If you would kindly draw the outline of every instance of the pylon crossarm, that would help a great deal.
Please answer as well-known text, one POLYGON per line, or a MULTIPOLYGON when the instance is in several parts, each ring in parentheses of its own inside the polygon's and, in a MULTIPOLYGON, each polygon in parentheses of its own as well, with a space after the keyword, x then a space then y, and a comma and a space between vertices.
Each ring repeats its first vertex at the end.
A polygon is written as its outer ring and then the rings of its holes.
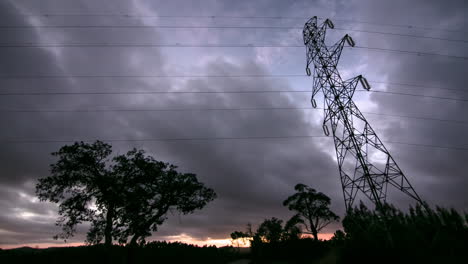
POLYGON ((348 95, 351 99, 354 94, 355 90, 356 89, 359 82, 362 77, 362 75, 360 75, 355 77, 354 77, 343 82, 343 86, 347 89, 344 89, 349 93, 348 95))
POLYGON ((315 68, 314 67, 313 82, 312 88, 311 103, 312 107, 316 108, 317 106, 315 99, 315 95, 322 89, 322 85, 320 83, 320 79, 317 75, 317 72, 315 68))
POLYGON ((349 41, 348 40, 350 37, 347 35, 344 36, 344 37, 335 44, 328 49, 331 51, 330 57, 335 61, 338 62, 342 51, 344 47, 345 43, 349 45, 349 41))

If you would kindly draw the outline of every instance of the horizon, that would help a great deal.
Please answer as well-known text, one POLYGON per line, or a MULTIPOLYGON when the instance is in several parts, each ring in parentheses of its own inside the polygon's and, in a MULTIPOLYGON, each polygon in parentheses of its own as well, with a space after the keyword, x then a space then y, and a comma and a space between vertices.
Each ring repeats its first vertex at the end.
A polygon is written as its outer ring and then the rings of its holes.
MULTIPOLYGON (((164 241, 169 243, 178 242, 199 246, 201 247, 206 246, 227 247, 231 246, 233 247, 250 248, 250 243, 243 244, 242 246, 234 246, 230 238, 224 239, 210 239, 202 241, 187 237, 184 233, 177 238, 170 239, 166 240, 152 240, 146 242, 160 241, 164 241)), ((42 249, 60 247, 71 247, 86 246, 86 244, 81 242, 77 242, 69 243, 61 241, 61 242, 58 241, 54 243, 29 243, 18 245, 13 244, 11 245, 0 245, 0 249, 14 249, 26 247, 31 248, 35 248, 42 249)), ((334 233, 319 233, 319 239, 324 240, 330 240, 334 233)))

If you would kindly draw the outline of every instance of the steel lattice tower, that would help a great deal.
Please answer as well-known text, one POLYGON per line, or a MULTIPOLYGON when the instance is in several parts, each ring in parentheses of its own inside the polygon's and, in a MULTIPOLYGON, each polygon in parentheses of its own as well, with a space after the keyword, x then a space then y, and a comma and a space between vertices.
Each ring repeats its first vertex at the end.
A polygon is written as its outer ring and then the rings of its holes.
POLYGON ((328 136, 329 132, 327 124, 331 124, 331 130, 334 140, 338 164, 346 208, 348 211, 352 206, 359 190, 378 207, 385 203, 388 183, 420 203, 422 202, 420 198, 375 132, 352 100, 357 84, 361 83, 364 89, 369 90, 370 86, 365 78, 360 75, 349 80, 343 81, 337 69, 337 65, 344 45, 354 46, 354 42, 350 36, 346 35, 333 46, 326 46, 324 41, 327 28, 334 28, 333 23, 328 19, 318 26, 317 17, 313 17, 305 25, 303 31, 304 43, 306 47, 307 61, 306 72, 310 77, 311 73, 309 65, 313 63, 313 85, 311 101, 313 108, 317 107, 314 97, 320 90, 324 93, 325 117, 323 124, 324 133, 328 136))

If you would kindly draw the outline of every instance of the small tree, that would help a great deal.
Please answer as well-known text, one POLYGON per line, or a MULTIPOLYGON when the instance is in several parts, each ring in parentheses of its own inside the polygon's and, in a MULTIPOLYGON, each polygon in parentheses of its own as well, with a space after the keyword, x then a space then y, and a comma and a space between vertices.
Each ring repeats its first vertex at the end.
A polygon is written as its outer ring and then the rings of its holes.
POLYGON ((296 193, 286 199, 283 203, 283 205, 288 207, 289 210, 292 210, 298 213, 292 217, 297 223, 302 224, 307 231, 306 233, 312 234, 315 240, 318 240, 318 233, 325 227, 331 223, 339 220, 339 217, 329 209, 330 202, 330 198, 324 194, 303 184, 297 184, 295 187, 296 193))
POLYGON ((243 244, 246 244, 247 241, 252 242, 253 239, 255 234, 254 233, 252 230, 252 226, 249 222, 247 225, 247 227, 245 232, 239 231, 235 231, 230 235, 233 242, 233 244, 235 240, 236 241, 239 246, 239 242, 237 241, 241 240, 243 244))
POLYGON ((175 166, 155 160, 151 157, 145 155, 143 151, 132 150, 126 154, 111 158, 112 151, 111 146, 100 141, 90 144, 81 142, 68 146, 63 146, 59 151, 51 154, 58 157, 58 161, 51 165, 51 175, 40 179, 36 187, 36 192, 40 200, 59 203, 59 218, 56 224, 62 227, 63 233, 53 237, 66 239, 75 233, 77 225, 83 222, 91 222, 91 227, 87 236, 87 242, 91 244, 99 244, 104 238, 106 246, 112 244, 112 239, 117 238, 120 243, 126 243, 128 237, 132 235, 131 244, 141 241, 165 221, 167 212, 172 209, 186 214, 202 208, 216 196, 213 190, 205 186, 197 180, 195 174, 184 174, 177 172, 175 166))
POLYGON ((262 222, 257 231, 256 235, 260 237, 262 241, 263 242, 272 243, 276 243, 282 240, 283 234, 283 227, 282 225, 283 221, 275 217, 270 218, 272 219, 267 219, 262 222))
POLYGON ((255 233, 253 232, 250 224, 248 224, 246 232, 238 231, 234 231, 231 235, 232 240, 236 240, 241 239, 245 243, 247 240, 254 243, 277 243, 281 241, 287 241, 297 239, 299 238, 300 231, 298 227, 296 226, 297 222, 295 218, 290 220, 283 226, 283 220, 279 219, 273 216, 272 218, 264 220, 259 226, 255 233))

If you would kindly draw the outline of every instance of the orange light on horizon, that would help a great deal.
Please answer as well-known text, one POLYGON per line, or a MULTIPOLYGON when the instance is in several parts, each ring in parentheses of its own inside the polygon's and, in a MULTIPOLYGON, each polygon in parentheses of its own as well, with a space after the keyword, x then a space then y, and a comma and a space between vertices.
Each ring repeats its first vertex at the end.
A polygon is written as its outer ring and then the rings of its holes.
MULTIPOLYGON (((233 243, 232 239, 229 238, 217 239, 208 238, 204 240, 197 239, 186 234, 181 233, 183 234, 171 236, 167 236, 160 240, 152 240, 155 241, 178 242, 200 246, 210 246, 223 247, 227 246, 240 247, 249 247, 251 242, 247 241, 245 242, 240 240, 233 243)), ((0 245, 0 248, 5 249, 21 248, 22 247, 40 248, 40 249, 52 247, 72 247, 83 246, 86 244, 82 242, 73 242, 69 243, 61 242, 53 243, 48 242, 44 243, 35 243, 13 244, 4 244, 0 245)), ((318 235, 319 239, 324 240, 328 240, 333 237, 333 233, 324 233, 318 235)), ((310 235, 303 235, 302 238, 313 237, 310 235)))
POLYGON ((62 242, 59 242, 55 243, 34 243, 14 244, 1 244, 0 247, 2 249, 11 249, 25 247, 36 248, 40 249, 56 247, 71 247, 84 246, 85 244, 86 243, 78 242, 68 243, 62 242))
POLYGON ((213 239, 209 237, 205 240, 200 240, 192 237, 186 234, 182 233, 183 234, 173 236, 169 236, 165 237, 164 241, 171 242, 180 242, 188 244, 192 244, 198 246, 214 246, 219 247, 230 246, 232 241, 230 238, 220 239, 213 239))
POLYGON ((333 237, 334 233, 324 233, 322 234, 318 234, 318 238, 322 240, 329 240, 333 237))

